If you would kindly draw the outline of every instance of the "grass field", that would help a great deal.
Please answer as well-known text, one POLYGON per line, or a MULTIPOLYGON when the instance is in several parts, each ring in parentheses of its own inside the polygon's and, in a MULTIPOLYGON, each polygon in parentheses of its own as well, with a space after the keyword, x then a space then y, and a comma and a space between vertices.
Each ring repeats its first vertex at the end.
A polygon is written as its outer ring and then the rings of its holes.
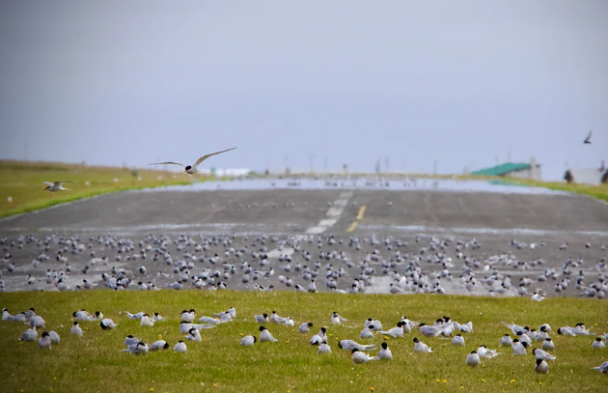
MULTIPOLYGON (((44 208, 58 204, 113 191, 179 184, 189 184, 192 180, 187 174, 150 170, 138 170, 136 177, 131 173, 131 169, 111 167, 91 167, 58 163, 10 161, 0 161, 0 218, 6 216, 44 208), (45 186, 42 181, 53 182, 58 180, 71 182, 63 185, 71 190, 52 193, 44 190, 45 186), (13 198, 11 203, 7 202, 9 197, 13 198), (88 187, 85 182, 89 183, 88 187)), ((197 176, 196 180, 200 181, 205 180, 205 176, 197 176)))
POLYGON ((590 369, 608 359, 608 350, 592 350, 593 337, 563 337, 556 334, 558 327, 584 322, 596 332, 608 331, 608 302, 590 299, 548 299, 538 304, 526 298, 495 299, 491 298, 417 295, 411 296, 320 294, 186 291, 176 292, 114 292, 100 291, 73 293, 0 293, 0 305, 14 312, 35 308, 46 320, 46 330, 56 330, 63 342, 49 350, 37 350, 37 343, 22 343, 17 340, 25 330, 24 325, 14 322, 0 322, 0 345, 2 349, 0 383, 4 392, 276 392, 445 392, 606 392, 608 377, 590 369), (346 339, 381 344, 383 336, 361 341, 359 334, 365 319, 372 317, 380 320, 386 329, 395 324, 403 314, 416 321, 431 323, 445 314, 462 323, 471 320, 474 325, 474 333, 464 334, 467 341, 466 347, 452 347, 451 341, 424 337, 417 331, 389 341, 395 361, 353 365, 348 352, 338 348, 337 339, 346 339), (150 344, 161 336, 173 346, 182 337, 178 328, 180 310, 194 308, 198 317, 225 310, 232 306, 237 308, 236 320, 213 329, 201 331, 204 342, 187 342, 188 354, 179 354, 172 351, 152 352, 145 356, 136 356, 122 352, 124 338, 130 333, 150 344), (543 323, 549 323, 553 329, 557 360, 550 363, 549 375, 539 375, 534 372, 534 356, 513 356, 509 348, 499 348, 499 338, 510 331, 500 324, 503 320, 537 328, 543 323), (293 317, 297 324, 294 328, 272 324, 265 325, 280 342, 274 343, 257 343, 252 349, 239 346, 241 335, 254 334, 259 337, 253 315, 276 310, 279 315, 293 317), (102 331, 97 322, 81 322, 85 332, 83 337, 70 336, 71 313, 81 307, 93 312, 99 310, 119 324, 115 330, 102 331), (322 325, 328 326, 332 310, 350 320, 340 327, 329 326, 328 331, 332 355, 318 355, 308 341, 322 325), (481 367, 471 368, 465 365, 465 356, 482 343, 505 354, 491 360, 483 360, 481 367), (143 327, 126 317, 124 311, 159 313, 167 319, 151 327, 143 327), (414 354, 412 340, 416 336, 433 348, 433 354, 414 354), (306 320, 315 323, 310 334, 298 334, 297 327, 306 320))
POLYGON ((608 202, 608 184, 604 184, 599 186, 595 186, 580 184, 570 184, 554 182, 542 182, 538 183, 533 183, 534 185, 552 189, 557 190, 561 190, 581 194, 587 195, 597 199, 603 200, 608 202))

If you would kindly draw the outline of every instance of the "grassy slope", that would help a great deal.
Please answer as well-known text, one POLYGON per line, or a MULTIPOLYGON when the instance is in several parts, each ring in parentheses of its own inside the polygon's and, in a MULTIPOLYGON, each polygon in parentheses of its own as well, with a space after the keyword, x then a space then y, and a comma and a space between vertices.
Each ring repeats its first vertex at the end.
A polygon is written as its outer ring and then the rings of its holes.
MULTIPOLYGON (((25 326, 12 322, 0 322, 0 345, 2 349, 0 383, 4 391, 119 392, 188 392, 193 391, 242 392, 369 392, 373 386, 376 392, 405 391, 460 391, 475 392, 499 391, 518 392, 606 392, 608 377, 590 369, 608 359, 608 350, 591 350, 592 337, 562 337, 554 333, 557 360, 550 363, 550 373, 545 376, 535 375, 533 356, 513 356, 508 348, 500 348, 505 354, 493 360, 485 360, 482 367, 471 369, 464 362, 467 354, 481 344, 497 349, 500 336, 508 331, 498 321, 505 320, 536 327, 547 322, 554 328, 583 321, 596 332, 608 331, 608 302, 590 299, 548 299, 539 304, 523 298, 495 299, 472 297, 410 296, 275 293, 186 291, 178 292, 120 292, 96 291, 76 293, 0 293, 0 305, 14 311, 35 307, 47 322, 46 330, 57 330, 63 342, 49 351, 37 350, 36 344, 17 342, 25 326), (431 354, 413 354, 412 338, 421 334, 413 332, 402 339, 388 341, 395 361, 353 365, 348 353, 338 348, 336 339, 357 339, 363 322, 368 317, 379 318, 387 329, 404 314, 415 320, 431 322, 438 317, 448 315, 461 322, 474 321, 474 333, 466 335, 467 347, 453 347, 447 339, 423 338, 435 351, 431 354), (169 351, 138 357, 121 352, 125 335, 133 334, 150 343, 162 336, 173 345, 181 336, 178 329, 179 313, 182 309, 196 308, 199 317, 230 308, 237 308, 237 321, 201 332, 205 341, 188 343, 188 353, 184 355, 169 351), (259 333, 251 315, 274 310, 284 316, 292 316, 297 323, 295 328, 275 325, 266 325, 279 342, 258 344, 253 348, 240 348, 240 334, 259 333), (333 310, 339 311, 353 327, 329 327, 333 355, 321 356, 306 342, 313 334, 297 334, 297 326, 304 321, 313 321, 313 333, 328 322, 333 310), (96 322, 82 322, 87 329, 83 338, 70 336, 71 313, 80 307, 91 311, 100 310, 120 325, 113 331, 102 331, 96 322), (160 312, 168 320, 148 329, 126 318, 124 311, 160 312)), ((369 341, 380 344, 382 340, 380 336, 369 341)))
POLYGON ((569 184, 562 182, 553 182, 535 181, 506 177, 489 177, 470 176, 461 178, 465 179, 468 178, 480 180, 498 180, 502 182, 516 184, 547 188, 550 189, 586 195, 590 196, 594 198, 608 202, 608 184, 604 184, 596 186, 584 184, 579 184, 573 183, 569 184))
MULTIPOLYGON (((0 218, 6 216, 44 208, 58 204, 113 191, 176 184, 188 184, 192 181, 187 175, 171 172, 148 170, 139 170, 140 182, 132 175, 130 169, 110 167, 87 167, 80 165, 74 165, 57 163, 8 161, 0 161, 0 218), (63 185, 71 190, 53 193, 44 190, 43 180, 52 182, 56 180, 72 181, 63 185), (10 195, 13 199, 13 203, 9 206, 7 199, 10 195), (118 184, 113 183, 114 178, 118 179, 118 184), (85 186, 85 181, 89 182, 90 186, 85 186), (159 175, 163 180, 158 180, 159 175)), ((197 180, 204 180, 204 177, 197 177, 197 180)))

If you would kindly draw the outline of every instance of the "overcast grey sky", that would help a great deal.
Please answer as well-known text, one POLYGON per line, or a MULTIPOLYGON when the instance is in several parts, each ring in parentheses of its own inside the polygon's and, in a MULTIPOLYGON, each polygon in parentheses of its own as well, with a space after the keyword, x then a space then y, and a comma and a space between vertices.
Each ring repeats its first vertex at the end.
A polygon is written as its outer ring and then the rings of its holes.
POLYGON ((315 154, 315 167, 320 170, 327 155, 330 169, 348 163, 353 170, 373 170, 377 158, 389 157, 391 169, 431 172, 437 159, 439 172, 460 173, 466 164, 476 168, 494 165, 496 159, 527 162, 533 154, 542 165, 545 178, 561 177, 566 162, 581 167, 599 167, 601 159, 608 159, 608 0, 522 0, 368 1, 360 0, 252 1, 0 1, 0 158, 23 159, 26 142, 30 159, 141 166, 159 159, 191 162, 204 153, 235 146, 240 149, 214 158, 209 165, 262 169, 282 167, 286 155, 292 168, 308 168, 310 154, 315 154), (594 129, 592 146, 581 144, 589 129, 594 129))

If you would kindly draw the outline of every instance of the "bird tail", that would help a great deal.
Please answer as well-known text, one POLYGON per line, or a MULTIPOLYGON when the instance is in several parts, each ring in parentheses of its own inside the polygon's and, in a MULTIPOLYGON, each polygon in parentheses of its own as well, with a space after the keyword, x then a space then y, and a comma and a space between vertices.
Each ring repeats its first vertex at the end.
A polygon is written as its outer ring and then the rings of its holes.
POLYGON ((369 361, 378 360, 379 360, 379 357, 377 356, 373 356, 375 357, 371 357, 370 356, 369 361))
POLYGON ((210 324, 218 324, 219 322, 215 319, 210 317, 204 316, 197 321, 200 322, 204 322, 210 324))
POLYGON ((126 312, 127 316, 130 318, 134 317, 132 316, 134 315, 128 312, 126 312))
POLYGON ((213 316, 217 317, 221 317, 223 313, 213 313, 213 316))
POLYGON ((510 324, 503 321, 501 321, 502 324, 508 328, 511 329, 513 328, 513 323, 510 324))
POLYGON ((428 352, 433 352, 432 348, 430 346, 428 349, 428 352))
POLYGON ((378 347, 374 344, 370 345, 366 345, 362 346, 364 350, 373 350, 377 348, 378 347))

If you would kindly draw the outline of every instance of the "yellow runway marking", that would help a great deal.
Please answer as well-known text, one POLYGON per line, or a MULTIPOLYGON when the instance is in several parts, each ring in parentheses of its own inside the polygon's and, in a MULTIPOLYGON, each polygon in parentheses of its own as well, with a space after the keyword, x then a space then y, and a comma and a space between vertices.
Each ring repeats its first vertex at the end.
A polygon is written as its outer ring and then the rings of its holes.
POLYGON ((363 216, 365 212, 366 208, 366 206, 362 206, 359 210, 358 215, 357 214, 356 219, 360 221, 361 220, 363 219, 363 216))
POLYGON ((366 206, 362 206, 359 210, 358 215, 357 213, 356 219, 347 229, 346 231, 349 232, 349 233, 354 231, 357 227, 360 221, 363 220, 363 216, 366 209, 366 206))
POLYGON ((352 223, 347 230, 347 232, 353 232, 356 228, 358 225, 358 221, 356 221, 352 223))

